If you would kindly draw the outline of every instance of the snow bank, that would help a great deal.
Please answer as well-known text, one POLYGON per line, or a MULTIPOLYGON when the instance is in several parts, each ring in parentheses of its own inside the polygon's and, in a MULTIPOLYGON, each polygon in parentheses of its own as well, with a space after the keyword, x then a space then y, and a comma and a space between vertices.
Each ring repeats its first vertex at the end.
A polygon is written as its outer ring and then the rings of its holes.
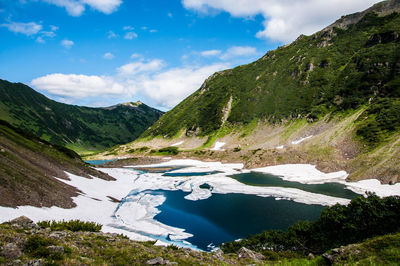
POLYGON ((345 185, 349 189, 357 193, 362 194, 366 192, 375 192, 378 196, 383 197, 394 195, 400 195, 400 183, 393 185, 387 185, 381 184, 379 180, 375 179, 364 180, 356 182, 347 182, 348 173, 344 171, 341 171, 329 173, 324 173, 316 169, 316 166, 307 164, 288 164, 284 165, 279 165, 253 169, 250 171, 266 173, 278 176, 284 180, 306 184, 340 183, 345 185))

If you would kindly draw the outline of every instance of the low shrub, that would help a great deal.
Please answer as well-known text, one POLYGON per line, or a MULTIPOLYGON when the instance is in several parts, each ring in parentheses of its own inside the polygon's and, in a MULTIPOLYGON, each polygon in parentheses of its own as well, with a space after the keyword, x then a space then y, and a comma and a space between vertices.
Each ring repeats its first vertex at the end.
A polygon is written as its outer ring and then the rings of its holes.
POLYGON ((98 224, 94 222, 86 222, 78 220, 62 221, 56 221, 52 220, 54 221, 42 221, 38 223, 38 225, 44 228, 49 228, 53 231, 69 230, 70 231, 76 232, 80 231, 93 232, 98 232, 101 230, 102 226, 101 224, 98 224))

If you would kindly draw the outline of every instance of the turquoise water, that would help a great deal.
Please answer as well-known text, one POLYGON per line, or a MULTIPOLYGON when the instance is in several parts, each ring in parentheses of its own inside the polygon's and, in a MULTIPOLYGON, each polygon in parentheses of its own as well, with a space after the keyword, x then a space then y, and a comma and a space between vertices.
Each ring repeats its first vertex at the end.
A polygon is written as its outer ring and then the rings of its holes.
POLYGON ((94 165, 99 165, 109 162, 116 161, 116 159, 112 159, 114 160, 88 160, 84 162, 94 165))
POLYGON ((269 174, 253 172, 249 172, 251 173, 246 173, 229 176, 240 182, 248 185, 259 186, 277 187, 296 188, 305 191, 309 192, 322 194, 330 196, 344 198, 348 199, 352 199, 360 195, 346 188, 343 184, 335 183, 313 184, 304 184, 297 182, 286 181, 277 176, 269 174))
POLYGON ((253 195, 237 194, 213 194, 209 199, 194 201, 183 199, 188 193, 180 191, 168 191, 158 190, 150 193, 166 196, 166 201, 158 208, 161 212, 155 216, 155 219, 165 224, 176 227, 183 228, 194 236, 185 240, 203 250, 209 250, 225 242, 234 240, 245 237, 251 234, 257 234, 264 230, 277 229, 285 229, 299 220, 316 220, 319 216, 324 206, 302 204, 287 200, 276 200, 272 198, 261 197, 253 195))

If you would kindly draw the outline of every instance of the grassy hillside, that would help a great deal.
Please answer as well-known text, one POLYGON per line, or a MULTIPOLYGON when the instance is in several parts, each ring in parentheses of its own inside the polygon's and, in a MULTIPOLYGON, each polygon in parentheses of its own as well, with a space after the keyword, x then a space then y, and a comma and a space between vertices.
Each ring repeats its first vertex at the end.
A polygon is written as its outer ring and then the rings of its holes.
POLYGON ((18 222, 14 220, 7 223, 0 224, 0 264, 20 264, 24 263, 46 265, 137 265, 154 264, 181 265, 318 265, 397 265, 400 258, 400 234, 387 235, 368 239, 363 242, 333 249, 322 256, 301 256, 290 253, 282 253, 273 257, 272 252, 263 257, 252 251, 232 253, 224 253, 220 251, 212 252, 201 252, 169 246, 167 247, 155 246, 153 242, 140 242, 132 241, 121 235, 111 234, 98 232, 98 225, 76 221, 55 223, 41 222, 37 224, 29 223, 27 218, 17 218, 18 222), (256 258, 249 256, 256 254, 256 258))
POLYGON ((79 156, 73 151, 60 146, 53 145, 49 143, 10 125, 6 122, 0 120, 0 206, 15 207, 21 205, 44 206, 44 207, 57 206, 68 208, 76 206, 70 197, 77 196, 78 190, 54 178, 68 178, 64 171, 89 178, 96 176, 108 180, 112 180, 113 178, 90 167, 81 160, 79 156))
POLYGON ((224 123, 237 124, 248 124, 255 120, 269 121, 271 123, 278 123, 292 119, 305 118, 312 122, 331 112, 356 109, 363 105, 370 105, 369 118, 357 133, 367 142, 376 142, 378 138, 398 129, 399 114, 397 110, 400 97, 400 16, 397 12, 400 8, 400 1, 390 0, 376 5, 367 11, 343 17, 332 25, 311 36, 301 36, 291 44, 270 52, 255 62, 232 69, 216 73, 204 82, 201 88, 163 116, 159 121, 144 133, 143 137, 165 136, 172 137, 182 131, 189 135, 205 136, 216 132, 224 123), (376 115, 376 111, 384 108, 384 114, 376 115))
POLYGON ((25 85, 20 83, 11 83, 0 79, 0 119, 4 120, 17 127, 33 133, 39 137, 52 143, 69 147, 78 151, 87 150, 97 150, 111 147, 118 144, 126 143, 135 139, 161 116, 162 112, 140 103, 129 103, 106 108, 92 108, 75 106, 59 103, 49 99, 25 85))

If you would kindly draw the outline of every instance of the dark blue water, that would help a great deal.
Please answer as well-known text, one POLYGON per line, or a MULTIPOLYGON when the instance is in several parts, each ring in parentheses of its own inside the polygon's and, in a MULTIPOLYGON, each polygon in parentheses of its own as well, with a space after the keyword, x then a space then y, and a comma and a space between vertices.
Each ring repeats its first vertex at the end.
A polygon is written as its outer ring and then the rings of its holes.
POLYGON ((116 159, 111 159, 113 160, 87 160, 84 162, 94 165, 99 165, 109 162, 116 161, 116 159))
POLYGON ((278 200, 251 195, 239 194, 214 194, 209 198, 204 200, 192 201, 183 198, 189 193, 179 191, 154 191, 152 193, 165 195, 166 201, 158 208, 161 212, 155 216, 155 219, 165 224, 176 227, 183 228, 194 236, 186 240, 201 249, 206 250, 210 250, 210 244, 217 246, 224 242, 231 241, 267 230, 274 229, 285 229, 299 220, 316 220, 319 216, 324 206, 303 204, 285 200, 278 200))
POLYGON ((231 176, 233 178, 244 184, 256 186, 281 187, 302 189, 301 190, 309 192, 322 194, 330 196, 344 198, 348 199, 352 199, 360 195, 346 188, 343 184, 335 183, 313 184, 304 184, 297 182, 286 181, 276 176, 269 174, 252 172, 248 173, 239 174, 231 176))

